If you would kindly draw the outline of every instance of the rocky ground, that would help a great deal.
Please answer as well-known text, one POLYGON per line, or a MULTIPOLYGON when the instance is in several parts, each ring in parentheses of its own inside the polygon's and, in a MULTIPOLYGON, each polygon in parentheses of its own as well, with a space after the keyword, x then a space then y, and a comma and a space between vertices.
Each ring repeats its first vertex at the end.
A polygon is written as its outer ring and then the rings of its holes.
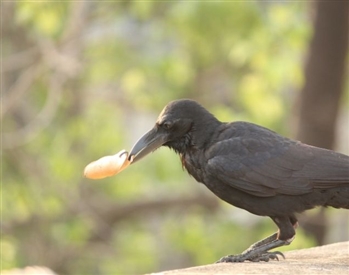
POLYGON ((328 275, 332 274, 337 275, 349 275, 349 242, 342 242, 323 246, 286 252, 284 254, 286 258, 285 260, 256 263, 249 262, 239 263, 228 263, 214 264, 183 269, 160 272, 161 273, 154 273, 151 275, 207 275, 211 274, 218 275, 226 275, 237 274, 241 275, 248 274, 281 274, 285 275, 296 274, 315 274, 320 275, 324 274, 328 275))

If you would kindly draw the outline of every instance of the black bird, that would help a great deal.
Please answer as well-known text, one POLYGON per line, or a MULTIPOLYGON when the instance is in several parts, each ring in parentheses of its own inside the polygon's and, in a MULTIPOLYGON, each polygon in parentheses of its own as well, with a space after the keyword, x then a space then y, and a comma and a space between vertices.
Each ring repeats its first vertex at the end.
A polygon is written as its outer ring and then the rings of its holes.
POLYGON ((138 140, 131 150, 130 157, 134 163, 161 146, 167 146, 179 154, 183 166, 197 181, 203 183, 218 197, 230 204, 260 216, 269 216, 279 228, 278 232, 254 244, 242 253, 238 255, 231 255, 221 258, 218 262, 267 261, 271 259, 278 259, 278 255, 283 255, 279 252, 268 252, 272 249, 290 244, 295 237, 295 229, 298 224, 295 214, 319 206, 328 206, 349 209, 349 156, 332 151, 307 145, 284 137, 266 128, 247 122, 222 123, 198 103, 188 98, 170 102, 160 114, 153 128, 138 140))

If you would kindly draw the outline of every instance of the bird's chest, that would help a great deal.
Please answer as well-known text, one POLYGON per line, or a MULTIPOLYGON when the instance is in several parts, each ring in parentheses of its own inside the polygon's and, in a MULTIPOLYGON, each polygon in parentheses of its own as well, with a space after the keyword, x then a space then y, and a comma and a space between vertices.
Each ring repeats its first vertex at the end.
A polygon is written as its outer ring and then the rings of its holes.
POLYGON ((183 167, 187 170, 190 175, 194 177, 197 181, 203 183, 204 179, 204 172, 202 168, 203 166, 203 158, 201 157, 199 152, 191 152, 189 153, 185 153, 180 155, 183 167))

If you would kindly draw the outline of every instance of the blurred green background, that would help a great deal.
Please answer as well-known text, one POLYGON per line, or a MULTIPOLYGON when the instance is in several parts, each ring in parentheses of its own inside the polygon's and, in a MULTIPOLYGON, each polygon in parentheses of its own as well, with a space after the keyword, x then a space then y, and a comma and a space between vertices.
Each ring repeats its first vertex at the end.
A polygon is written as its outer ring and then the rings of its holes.
MULTIPOLYGON (((159 112, 169 101, 185 97, 197 100, 223 121, 244 120, 263 125, 286 136, 296 138, 300 94, 305 82, 304 66, 313 32, 314 5, 307 1, 257 1, 217 2, 195 1, 39 1, 2 2, 2 81, 2 166, 1 269, 43 264, 60 274, 137 274, 211 263, 228 254, 240 253, 254 242, 274 232, 277 228, 270 219, 258 217, 220 201, 204 187, 183 171, 178 157, 168 149, 162 149, 116 176, 98 181, 86 180, 82 175, 85 165, 101 156, 113 154, 123 149, 129 150, 135 141, 152 126, 159 112)), ((336 150, 348 154, 348 87, 346 82, 339 105, 336 150)), ((324 243, 348 239, 348 213, 329 209, 332 218, 324 243)), ((317 244, 316 239, 300 227, 294 243, 283 250, 309 247, 317 244)))

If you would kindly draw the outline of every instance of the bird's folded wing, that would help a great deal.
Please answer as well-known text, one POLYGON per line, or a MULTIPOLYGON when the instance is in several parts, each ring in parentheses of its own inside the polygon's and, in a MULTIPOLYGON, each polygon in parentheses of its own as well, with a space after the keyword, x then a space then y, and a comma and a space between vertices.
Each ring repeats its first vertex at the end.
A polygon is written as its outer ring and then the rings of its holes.
POLYGON ((224 140, 224 149, 212 150, 207 165, 207 169, 208 176, 212 179, 217 180, 239 190, 255 196, 264 197, 273 196, 277 194, 292 195, 300 195, 308 193, 316 189, 324 189, 337 187, 343 185, 349 185, 349 157, 335 152, 314 147, 286 140, 284 144, 281 142, 272 146, 267 142, 260 141, 257 147, 248 147, 248 141, 235 139, 224 140))

